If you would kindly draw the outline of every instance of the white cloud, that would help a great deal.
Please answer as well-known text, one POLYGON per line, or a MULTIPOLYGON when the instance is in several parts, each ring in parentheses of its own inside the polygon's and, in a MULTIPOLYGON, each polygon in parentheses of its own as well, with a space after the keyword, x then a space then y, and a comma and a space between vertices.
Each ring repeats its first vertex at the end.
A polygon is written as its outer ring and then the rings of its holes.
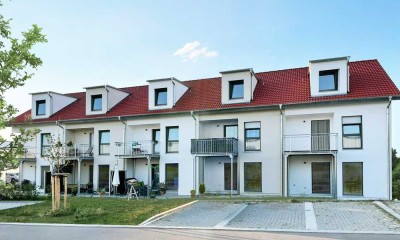
POLYGON ((192 41, 194 42, 189 42, 185 44, 182 48, 179 49, 172 55, 180 57, 185 61, 190 60, 194 60, 200 57, 217 57, 219 52, 210 50, 209 51, 207 47, 203 47, 201 43, 197 41, 192 41))

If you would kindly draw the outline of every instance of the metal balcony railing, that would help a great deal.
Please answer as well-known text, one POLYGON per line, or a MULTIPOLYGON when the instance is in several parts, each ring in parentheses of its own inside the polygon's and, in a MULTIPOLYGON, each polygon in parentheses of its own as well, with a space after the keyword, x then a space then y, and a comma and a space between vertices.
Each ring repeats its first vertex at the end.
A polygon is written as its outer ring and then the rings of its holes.
POLYGON ((24 149, 24 153, 22 157, 27 159, 30 158, 36 158, 36 147, 25 147, 24 149))
POLYGON ((146 140, 144 141, 130 141, 125 143, 121 142, 115 142, 115 144, 117 148, 117 155, 120 156, 128 156, 149 155, 159 155, 160 151, 159 152, 160 141, 146 140))
POLYGON ((65 155, 65 157, 78 158, 78 157, 83 158, 93 157, 94 145, 84 144, 76 144, 78 145, 68 146, 63 146, 65 155))
POLYGON ((234 138, 212 138, 208 139, 192 139, 191 142, 191 153, 193 154, 216 155, 225 155, 232 154, 237 155, 238 151, 238 139, 234 138))
POLYGON ((306 134, 288 135, 284 135, 284 151, 287 152, 329 152, 338 150, 338 133, 327 133, 325 134, 306 134))

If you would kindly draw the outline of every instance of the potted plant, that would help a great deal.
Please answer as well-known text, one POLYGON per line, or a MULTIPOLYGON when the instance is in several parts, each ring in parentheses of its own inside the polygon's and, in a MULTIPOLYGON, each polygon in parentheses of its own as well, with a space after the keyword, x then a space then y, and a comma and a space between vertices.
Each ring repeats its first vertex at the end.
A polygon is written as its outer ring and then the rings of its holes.
POLYGON ((159 185, 160 195, 164 195, 166 193, 167 187, 166 189, 166 184, 163 182, 159 183, 159 185))
POLYGON ((93 193, 93 183, 88 183, 87 185, 88 189, 88 193, 91 194, 93 193))
POLYGON ((77 194, 77 189, 78 191, 77 186, 78 185, 73 185, 71 189, 71 192, 72 196, 76 196, 77 194))
POLYGON ((203 182, 201 185, 200 183, 199 190, 200 194, 203 195, 205 193, 206 189, 205 185, 203 182))
POLYGON ((151 191, 149 196, 151 197, 149 198, 156 198, 156 192, 155 191, 151 191))
POLYGON ((191 194, 191 198, 195 198, 196 196, 196 192, 193 188, 190 192, 191 194))
POLYGON ((105 189, 104 188, 101 188, 97 189, 97 191, 100 197, 106 196, 105 195, 105 189))
POLYGON ((73 142, 71 140, 67 142, 67 146, 70 147, 74 146, 73 145, 73 142))

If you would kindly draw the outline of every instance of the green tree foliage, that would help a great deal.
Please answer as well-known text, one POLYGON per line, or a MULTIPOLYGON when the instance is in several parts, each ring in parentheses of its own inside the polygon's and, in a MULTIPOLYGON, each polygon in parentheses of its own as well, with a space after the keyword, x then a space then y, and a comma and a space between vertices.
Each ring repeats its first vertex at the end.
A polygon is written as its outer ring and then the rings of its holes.
MULTIPOLYGON (((11 30, 10 23, 12 19, 7 19, 0 13, 0 130, 6 127, 7 124, 17 112, 16 108, 6 102, 4 94, 7 90, 12 89, 25 84, 25 82, 33 76, 33 71, 37 69, 42 64, 42 60, 32 52, 32 48, 37 44, 47 42, 46 38, 41 29, 36 25, 32 25, 32 28, 22 33, 21 39, 13 38, 11 30)), ((18 167, 18 158, 25 154, 24 145, 27 141, 31 140, 38 131, 35 129, 21 129, 19 134, 13 138, 12 142, 7 142, 0 136, 0 171, 18 167)), ((0 0, 0 10, 3 5, 0 0)))
POLYGON ((397 153, 396 149, 392 149, 392 192, 393 198, 395 198, 400 199, 400 156, 397 156, 397 153))

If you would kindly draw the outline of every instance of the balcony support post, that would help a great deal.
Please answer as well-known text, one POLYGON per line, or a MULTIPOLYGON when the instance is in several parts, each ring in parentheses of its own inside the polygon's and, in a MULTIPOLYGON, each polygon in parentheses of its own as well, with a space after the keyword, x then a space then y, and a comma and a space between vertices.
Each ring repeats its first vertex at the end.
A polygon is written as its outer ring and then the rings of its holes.
POLYGON ((146 155, 148 168, 148 180, 147 195, 148 199, 150 197, 151 185, 151 157, 150 155, 146 155))
POLYGON ((80 191, 81 177, 81 158, 78 158, 77 162, 78 164, 78 177, 77 184, 78 182, 77 190, 77 194, 80 195, 80 191))
POLYGON ((232 197, 233 193, 233 158, 234 158, 233 154, 229 154, 229 155, 231 162, 231 174, 230 179, 231 177, 230 185, 231 190, 230 188, 230 194, 232 197))

